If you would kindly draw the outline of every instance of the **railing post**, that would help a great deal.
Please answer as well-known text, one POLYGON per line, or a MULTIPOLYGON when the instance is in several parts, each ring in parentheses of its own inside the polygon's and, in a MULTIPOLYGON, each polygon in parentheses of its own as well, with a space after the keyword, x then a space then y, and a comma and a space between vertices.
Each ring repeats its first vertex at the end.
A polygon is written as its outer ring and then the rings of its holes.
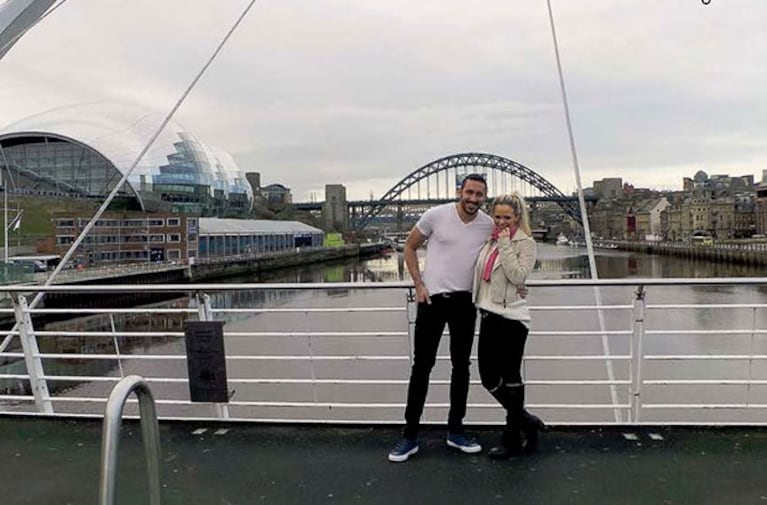
POLYGON ((117 456, 123 409, 129 395, 134 391, 139 400, 140 416, 146 461, 148 483, 149 501, 150 505, 161 505, 159 468, 160 456, 160 443, 159 430, 153 395, 147 383, 142 377, 135 375, 130 375, 119 381, 110 394, 104 414, 102 442, 99 493, 99 505, 113 505, 116 484, 117 456))
POLYGON ((318 403, 317 378, 312 341, 311 328, 309 322, 309 311, 304 311, 304 328, 307 335, 306 339, 307 345, 307 349, 309 360, 309 365, 312 384, 312 389, 314 404, 318 403))
POLYGON ((210 300, 210 296, 206 293, 197 292, 196 297, 198 308, 198 313, 199 321, 212 321, 213 319, 212 308, 210 300))
POLYGON ((631 422, 636 423, 640 422, 641 402, 641 388, 642 384, 641 369, 643 354, 644 320, 646 311, 645 302, 645 292, 643 286, 639 285, 635 294, 632 313, 633 317, 631 348, 631 367, 632 371, 631 376, 632 385, 631 398, 631 422))
POLYGON ((116 327, 113 314, 109 313, 110 325, 113 337, 113 343, 118 360, 117 360, 121 378, 125 377, 124 372, 122 361, 120 357, 120 351, 119 344, 116 331, 116 327))
POLYGON ((18 331, 24 354, 25 363, 36 405, 39 412, 47 414, 54 413, 41 359, 39 355, 39 350, 26 298, 22 295, 14 296, 13 301, 18 331))

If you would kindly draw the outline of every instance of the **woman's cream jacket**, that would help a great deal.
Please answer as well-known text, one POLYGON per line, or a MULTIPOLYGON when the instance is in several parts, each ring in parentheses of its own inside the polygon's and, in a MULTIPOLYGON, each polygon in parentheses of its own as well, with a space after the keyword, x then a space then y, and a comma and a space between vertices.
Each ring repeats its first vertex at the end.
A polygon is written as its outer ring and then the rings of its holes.
POLYGON ((481 251, 475 269, 473 287, 473 298, 475 305, 479 301, 482 308, 511 319, 529 321, 530 317, 526 300, 520 297, 517 291, 517 287, 523 284, 534 267, 536 259, 537 249, 535 241, 519 228, 513 238, 500 238, 497 242, 489 239, 481 251), (496 243, 500 252, 494 264, 489 285, 490 299, 478 300, 480 285, 482 277, 486 261, 496 243))

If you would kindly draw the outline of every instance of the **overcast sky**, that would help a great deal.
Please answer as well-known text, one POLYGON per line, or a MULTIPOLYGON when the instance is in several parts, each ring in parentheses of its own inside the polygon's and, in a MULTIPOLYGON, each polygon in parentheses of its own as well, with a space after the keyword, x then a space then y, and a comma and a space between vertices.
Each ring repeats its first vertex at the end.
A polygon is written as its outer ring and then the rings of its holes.
MULTIPOLYGON (((371 191, 378 197, 413 170, 443 156, 471 151, 492 153, 522 163, 568 193, 575 185, 545 0, 260 0, 179 112, 178 122, 207 142, 229 151, 245 171, 261 171, 263 184, 280 182, 293 189, 295 200, 308 200, 312 191, 322 200, 325 183, 345 183, 349 199, 367 199, 371 191)), ((761 175, 767 160, 767 0, 712 0, 707 7, 698 0, 552 0, 584 186, 601 177, 620 177, 636 186, 681 190, 681 179, 702 169, 710 174, 761 175)), ((159 111, 168 111, 245 6, 248 0, 70 0, 26 35, 0 62, 0 126, 54 107, 97 101, 129 103, 159 111)))

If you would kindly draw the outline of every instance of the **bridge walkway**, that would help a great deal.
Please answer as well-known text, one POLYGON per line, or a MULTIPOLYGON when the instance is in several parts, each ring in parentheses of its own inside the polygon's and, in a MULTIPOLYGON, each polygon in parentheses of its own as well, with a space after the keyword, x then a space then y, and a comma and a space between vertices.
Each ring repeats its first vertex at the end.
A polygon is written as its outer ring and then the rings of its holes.
MULTIPOLYGON (((399 434, 395 427, 311 425, 218 424, 214 422, 161 422, 161 477, 164 504, 194 505, 267 503, 284 504, 345 503, 385 504, 402 503, 483 504, 487 503, 554 504, 767 504, 767 485, 762 468, 767 457, 767 430, 756 428, 582 428, 558 429, 544 433, 538 454, 494 463, 485 454, 465 455, 445 447, 442 431, 431 427, 422 434, 421 451, 406 463, 390 464, 385 456, 399 434), (623 433, 635 434, 637 440, 628 440, 623 433)), ((0 452, 5 462, 0 478, 4 504, 84 504, 97 502, 101 421, 0 416, 0 452)), ((141 431, 137 422, 127 420, 123 427, 118 464, 117 503, 145 503, 147 498, 141 431)), ((473 432, 487 447, 496 440, 496 431, 479 428, 473 432)))

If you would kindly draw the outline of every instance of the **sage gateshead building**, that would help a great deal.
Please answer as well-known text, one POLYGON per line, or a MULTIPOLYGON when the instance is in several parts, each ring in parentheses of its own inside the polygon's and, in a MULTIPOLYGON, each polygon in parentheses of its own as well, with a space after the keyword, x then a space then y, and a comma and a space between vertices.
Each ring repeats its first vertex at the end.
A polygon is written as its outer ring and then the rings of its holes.
POLYGON ((199 216, 237 217, 246 215, 253 205, 253 191, 243 172, 228 153, 210 146, 175 122, 169 122, 146 154, 136 161, 140 153, 162 122, 163 116, 130 106, 120 104, 90 103, 58 108, 31 116, 0 129, 0 167, 3 183, 10 194, 38 195, 42 197, 104 199, 131 168, 136 165, 116 196, 124 208, 153 212, 183 213, 199 216))

